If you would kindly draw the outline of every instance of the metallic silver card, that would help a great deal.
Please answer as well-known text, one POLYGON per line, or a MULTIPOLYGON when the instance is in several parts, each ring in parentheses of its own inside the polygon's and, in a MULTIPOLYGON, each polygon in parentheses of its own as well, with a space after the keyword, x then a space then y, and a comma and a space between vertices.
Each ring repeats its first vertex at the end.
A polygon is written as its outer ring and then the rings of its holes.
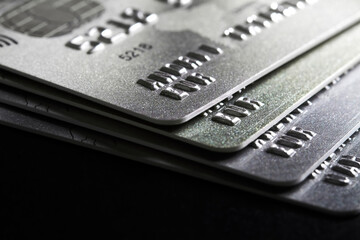
MULTIPOLYGON (((261 135, 277 122, 295 109, 307 99, 355 64, 360 61, 360 45, 356 43, 360 41, 360 26, 357 25, 315 48, 299 58, 291 62, 269 75, 256 82, 239 93, 235 94, 230 100, 222 102, 200 116, 182 125, 167 127, 159 127, 118 112, 76 97, 46 86, 32 82, 25 78, 0 70, 0 82, 18 88, 84 109, 114 119, 142 128, 213 151, 224 152, 229 152, 242 149, 261 135)), ((74 116, 78 115, 75 110, 74 116)))
POLYGON ((360 2, 356 0, 348 0, 290 1, 275 3, 271 1, 210 1, 202 2, 186 8, 177 8, 160 1, 119 1, 73 0, 35 0, 30 2, 19 1, 19 5, 3 12, 0 22, 1 37, 7 42, 0 50, 0 65, 4 68, 26 76, 34 80, 69 92, 90 100, 151 122, 170 125, 185 122, 211 107, 267 73, 360 20, 360 2))
POLYGON ((321 163, 313 173, 300 184, 294 187, 288 188, 279 188, 271 187, 213 168, 206 166, 158 151, 95 132, 62 122, 39 118, 35 115, 12 108, 5 105, 0 105, 0 122, 5 125, 86 147, 144 163, 149 164, 210 181, 276 199, 292 203, 316 210, 332 214, 341 215, 351 215, 358 214, 360 210, 360 187, 359 183, 360 159, 360 141, 359 130, 348 139, 327 159, 321 163))
POLYGON ((0 102, 8 104, 54 118, 78 125, 162 151, 217 168, 239 175, 246 176, 255 180, 274 185, 284 185, 288 186, 297 184, 303 180, 343 142, 360 127, 360 97, 358 93, 360 89, 360 67, 356 67, 340 78, 335 80, 323 90, 272 127, 249 146, 242 150, 235 153, 215 153, 206 151, 193 146, 122 123, 62 104, 6 87, 2 87, 0 91, 0 102))

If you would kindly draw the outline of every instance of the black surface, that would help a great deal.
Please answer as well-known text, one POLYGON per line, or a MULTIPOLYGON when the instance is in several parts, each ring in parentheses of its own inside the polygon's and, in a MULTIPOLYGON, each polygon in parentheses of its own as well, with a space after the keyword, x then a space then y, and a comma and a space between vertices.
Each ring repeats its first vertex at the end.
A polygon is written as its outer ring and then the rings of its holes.
POLYGON ((3 221, 1 239, 177 239, 356 239, 360 236, 360 217, 338 218, 311 211, 286 203, 280 202, 172 172, 123 159, 47 138, 0 126, 1 160, 1 214, 3 221))

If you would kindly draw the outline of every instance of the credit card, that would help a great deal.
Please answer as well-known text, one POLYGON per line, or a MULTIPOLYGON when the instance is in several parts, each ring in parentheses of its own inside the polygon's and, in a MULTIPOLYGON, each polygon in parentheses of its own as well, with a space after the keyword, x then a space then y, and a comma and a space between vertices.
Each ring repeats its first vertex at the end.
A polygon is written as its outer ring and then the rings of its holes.
POLYGON ((0 63, 1 67, 26 76, 34 80, 74 94, 150 122, 166 125, 180 124, 198 115, 281 65, 338 33, 360 20, 360 2, 356 0, 287 1, 274 3, 270 1, 200 1, 188 8, 177 8, 162 1, 124 1, 120 2, 113 0, 102 1, 88 0, 37 0, 29 2, 19 1, 19 5, 3 13, 0 22, 1 37, 7 42, 0 50, 0 63))
POLYGON ((213 168, 209 167, 181 158, 102 134, 62 122, 48 119, 4 105, 0 105, 0 123, 12 127, 53 138, 100 151, 133 160, 167 169, 202 179, 231 187, 302 206, 330 214, 341 215, 351 215, 358 214, 360 210, 360 188, 358 172, 360 171, 360 151, 360 141, 359 130, 343 143, 330 157, 320 164, 314 172, 300 184, 294 187, 287 188, 271 187, 213 168))
POLYGON ((249 146, 240 151, 233 153, 214 153, 162 136, 113 120, 59 103, 47 100, 37 96, 3 87, 0 92, 0 102, 88 128, 149 147, 230 172, 238 175, 242 175, 267 184, 289 186, 297 184, 303 180, 356 130, 360 127, 360 97, 358 93, 360 89, 360 67, 356 67, 348 73, 334 82, 272 127, 249 146))
POLYGON ((201 147, 212 151, 223 152, 232 152, 243 148, 260 136, 278 121, 295 109, 307 99, 355 64, 360 61, 360 45, 355 43, 360 42, 360 26, 357 25, 319 46, 251 85, 244 90, 232 96, 230 100, 221 102, 212 109, 182 125, 167 127, 154 125, 104 107, 55 89, 30 81, 25 78, 0 70, 0 82, 18 88, 84 109, 132 125, 201 147))

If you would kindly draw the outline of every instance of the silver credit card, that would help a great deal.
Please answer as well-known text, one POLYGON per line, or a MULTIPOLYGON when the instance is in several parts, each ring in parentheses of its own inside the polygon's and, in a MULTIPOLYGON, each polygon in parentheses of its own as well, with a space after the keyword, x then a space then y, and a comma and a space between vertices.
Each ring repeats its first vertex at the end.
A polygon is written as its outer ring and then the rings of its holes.
POLYGON ((247 191, 268 197, 292 203, 331 214, 342 215, 351 215, 358 214, 360 210, 360 188, 358 171, 360 171, 360 141, 359 130, 342 144, 330 157, 320 164, 316 170, 306 179, 300 184, 294 187, 288 188, 281 188, 271 187, 213 168, 206 166, 158 151, 115 138, 62 122, 41 118, 36 115, 16 109, 10 107, 5 105, 0 105, 0 123, 6 125, 49 137, 97 150, 133 160, 156 166, 182 173, 195 177, 247 191))
POLYGON ((120 4, 114 0, 101 1, 89 0, 85 1, 75 0, 37 0, 29 2, 19 1, 20 5, 3 12, 0 22, 1 37, 7 43, 0 50, 0 67, 25 75, 34 80, 72 93, 142 119, 159 124, 179 124, 192 118, 274 69, 355 23, 360 19, 360 2, 356 0, 339 1, 335 0, 303 1, 290 1, 275 3, 271 1, 208 1, 199 3, 189 8, 176 8, 161 1, 124 1, 120 4))
POLYGON ((360 60, 360 45, 355 43, 360 42, 360 26, 357 25, 310 51, 306 54, 291 62, 267 76, 256 82, 239 93, 233 95, 230 100, 222 102, 200 116, 180 126, 162 127, 145 122, 138 119, 98 105, 50 87, 30 81, 25 78, 0 70, 0 82, 18 88, 84 109, 114 119, 198 146, 214 151, 225 152, 235 151, 243 148, 260 136, 274 124, 298 107, 303 102, 360 60))
POLYGON ((215 153, 206 151, 193 146, 122 123, 62 104, 6 87, 2 87, 0 91, 0 102, 11 105, 88 128, 120 138, 204 164, 270 184, 277 185, 294 185, 300 182, 314 170, 320 162, 327 158, 334 150, 360 126, 360 97, 358 93, 360 89, 360 67, 356 67, 343 77, 336 80, 330 85, 276 124, 246 148, 235 153, 215 153))

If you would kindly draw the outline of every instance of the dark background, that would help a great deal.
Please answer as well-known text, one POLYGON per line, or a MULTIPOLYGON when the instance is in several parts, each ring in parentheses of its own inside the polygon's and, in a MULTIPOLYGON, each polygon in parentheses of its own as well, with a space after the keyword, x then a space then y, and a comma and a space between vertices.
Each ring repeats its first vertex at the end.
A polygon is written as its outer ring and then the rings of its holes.
POLYGON ((299 207, 176 173, 54 140, 6 127, 0 126, 1 160, 1 193, 2 239, 168 239, 360 239, 360 217, 339 218, 319 213, 299 207))

